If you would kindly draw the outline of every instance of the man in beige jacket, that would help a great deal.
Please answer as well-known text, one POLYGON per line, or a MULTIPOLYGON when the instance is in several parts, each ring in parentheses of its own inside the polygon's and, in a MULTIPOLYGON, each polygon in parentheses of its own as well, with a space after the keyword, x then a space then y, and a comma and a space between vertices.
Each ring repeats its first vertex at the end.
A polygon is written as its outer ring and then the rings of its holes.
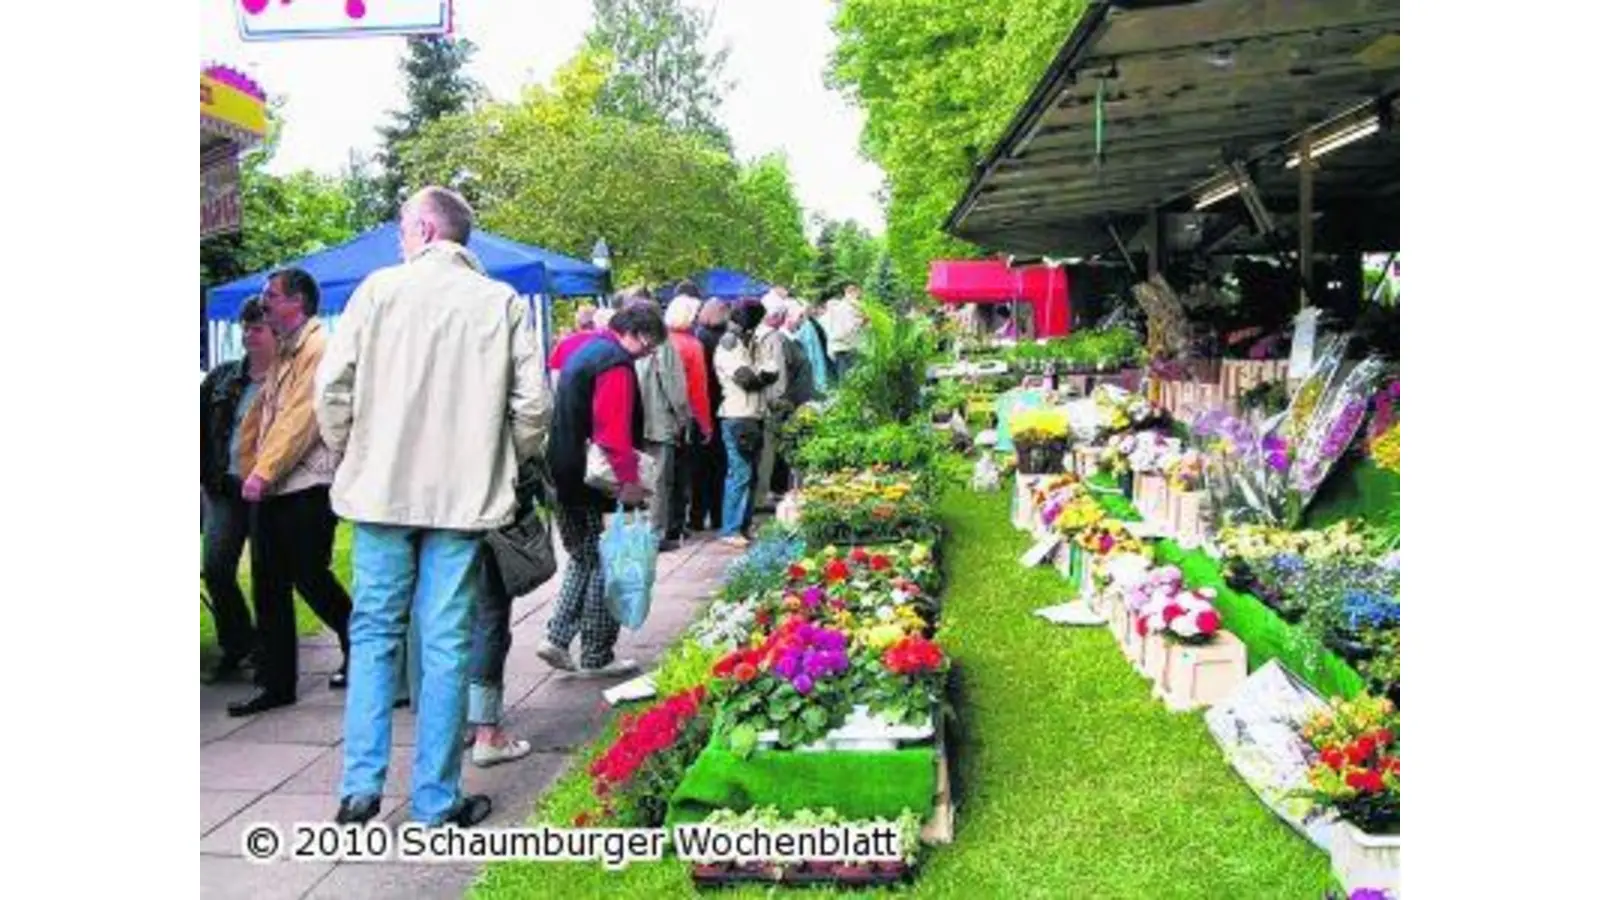
POLYGON ((490 279, 468 247, 473 211, 457 194, 440 188, 424 188, 403 205, 400 224, 402 264, 372 273, 352 295, 317 374, 316 411, 324 440, 344 455, 331 489, 334 510, 356 524, 352 557, 356 591, 351 627, 351 662, 339 823, 364 823, 378 814, 391 746, 391 721, 407 619, 420 631, 421 670, 410 810, 423 823, 472 826, 490 814, 488 797, 460 795, 461 742, 467 710, 470 628, 478 583, 482 536, 512 520, 516 512, 515 481, 520 463, 542 453, 551 406, 528 304, 509 285, 490 279))
POLYGON ((252 715, 297 702, 298 642, 292 591, 297 588, 310 607, 336 634, 346 661, 330 680, 333 688, 344 688, 349 656, 348 624, 352 599, 330 570, 337 521, 330 506, 329 489, 339 459, 320 439, 312 401, 314 375, 325 351, 325 329, 316 318, 321 294, 314 279, 301 269, 288 269, 269 276, 263 297, 268 323, 280 339, 277 357, 262 383, 259 396, 240 425, 239 456, 243 499, 254 506, 251 515, 251 573, 258 637, 257 694, 228 706, 230 716, 252 715))

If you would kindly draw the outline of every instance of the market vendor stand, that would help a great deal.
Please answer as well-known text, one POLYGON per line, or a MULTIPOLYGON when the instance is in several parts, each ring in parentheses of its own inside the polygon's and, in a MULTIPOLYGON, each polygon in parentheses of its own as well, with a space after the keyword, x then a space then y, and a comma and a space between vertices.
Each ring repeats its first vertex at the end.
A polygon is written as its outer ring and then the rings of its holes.
POLYGON ((259 85, 242 73, 226 66, 214 65, 202 71, 200 78, 201 104, 200 127, 201 183, 201 239, 239 230, 242 223, 239 167, 240 155, 263 142, 267 132, 266 97, 259 85))

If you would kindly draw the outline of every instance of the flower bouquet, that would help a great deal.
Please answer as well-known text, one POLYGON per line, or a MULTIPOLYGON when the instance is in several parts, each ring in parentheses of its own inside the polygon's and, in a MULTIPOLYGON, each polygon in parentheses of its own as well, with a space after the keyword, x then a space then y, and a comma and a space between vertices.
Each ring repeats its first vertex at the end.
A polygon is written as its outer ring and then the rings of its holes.
POLYGON ((1156 609, 1149 608, 1140 616, 1136 627, 1140 636, 1159 633, 1171 643, 1198 645, 1210 642, 1221 629, 1221 617, 1210 602, 1216 598, 1216 592, 1208 587, 1196 590, 1179 590, 1156 609))
POLYGON ((1398 473, 1400 469, 1400 424, 1399 420, 1400 400, 1400 382, 1397 378, 1376 396, 1373 416, 1369 426, 1368 454, 1379 467, 1398 473))
POLYGON ((867 695, 868 710, 889 724, 919 726, 930 722, 934 708, 943 696, 945 678, 949 669, 949 660, 937 643, 919 635, 907 635, 884 649, 880 657, 868 664, 871 686, 867 695))
POLYGON ((1255 524, 1281 526, 1287 523, 1290 502, 1288 480, 1290 461, 1287 441, 1273 434, 1261 435, 1244 419, 1221 411, 1212 411, 1198 417, 1192 427, 1193 436, 1204 441, 1207 450, 1203 481, 1226 524, 1255 524))
POLYGON ((1359 362, 1322 397, 1310 418, 1303 423, 1294 449, 1291 482, 1300 509, 1308 505, 1334 465, 1352 444, 1366 415, 1369 402, 1385 365, 1374 357, 1359 362))
POLYGON ((1103 518, 1077 531, 1073 540, 1075 545, 1088 555, 1095 557, 1106 557, 1117 554, 1140 555, 1149 553, 1143 542, 1131 534, 1124 523, 1115 519, 1103 518))
MULTIPOLYGON (((602 806, 601 816, 609 824, 624 827, 659 827, 665 820, 669 800, 686 770, 708 742, 709 724, 702 711, 707 689, 702 686, 669 697, 637 715, 622 715, 618 737, 608 749, 594 760, 589 769, 594 791, 602 806)), ((595 816, 585 813, 574 823, 582 826, 595 816)))
POLYGON ((1398 834, 1400 823, 1400 779, 1399 718, 1395 705, 1385 698, 1363 695, 1351 700, 1334 699, 1331 711, 1315 716, 1303 733, 1316 757, 1308 777, 1309 795, 1320 804, 1334 808, 1347 823, 1368 834, 1398 834))

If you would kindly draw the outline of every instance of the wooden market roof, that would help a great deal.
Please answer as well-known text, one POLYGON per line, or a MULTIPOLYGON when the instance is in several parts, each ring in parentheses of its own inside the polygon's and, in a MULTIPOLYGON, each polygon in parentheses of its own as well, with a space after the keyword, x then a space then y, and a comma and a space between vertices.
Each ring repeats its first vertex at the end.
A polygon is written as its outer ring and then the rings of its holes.
MULTIPOLYGON (((1013 252, 1088 255, 1114 247, 1107 225, 1132 233, 1149 221, 1151 211, 1189 213, 1198 190, 1223 174, 1230 159, 1246 164, 1267 209, 1290 218, 1298 203, 1298 171, 1285 166, 1303 132, 1325 135, 1333 126, 1380 112, 1386 125, 1380 132, 1316 158, 1314 205, 1319 247, 1329 235, 1337 245, 1398 246, 1399 148, 1398 123, 1400 2, 1390 0, 1093 0, 1046 72, 989 155, 978 166, 963 197, 944 223, 946 232, 993 249, 1013 252)), ((1251 239, 1242 203, 1235 199, 1182 219, 1176 230, 1197 243, 1251 239)))

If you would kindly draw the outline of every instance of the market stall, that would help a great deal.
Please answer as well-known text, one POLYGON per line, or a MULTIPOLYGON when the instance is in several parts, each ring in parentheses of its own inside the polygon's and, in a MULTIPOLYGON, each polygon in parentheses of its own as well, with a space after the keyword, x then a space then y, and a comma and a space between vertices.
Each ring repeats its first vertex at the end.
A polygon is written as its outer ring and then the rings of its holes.
POLYGON ((265 92, 251 79, 236 69, 214 64, 200 74, 201 239, 238 230, 241 226, 239 159, 241 153, 257 145, 266 137, 267 125, 265 92))

